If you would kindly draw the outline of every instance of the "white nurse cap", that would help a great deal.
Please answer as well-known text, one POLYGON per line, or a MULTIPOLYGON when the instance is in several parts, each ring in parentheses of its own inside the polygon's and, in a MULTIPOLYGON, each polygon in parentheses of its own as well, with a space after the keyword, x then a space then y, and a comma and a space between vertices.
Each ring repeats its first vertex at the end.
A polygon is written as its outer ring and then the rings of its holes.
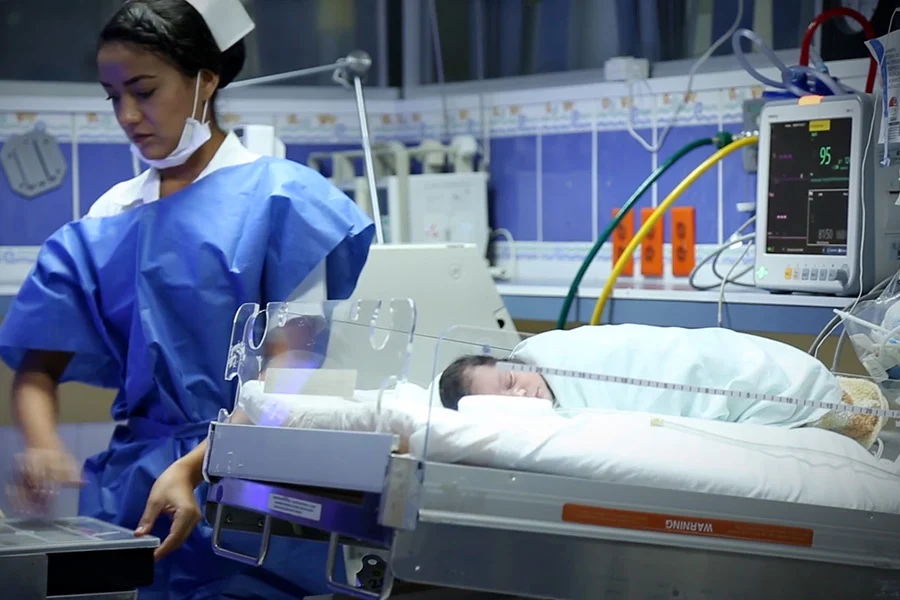
POLYGON ((224 52, 246 36, 254 29, 255 25, 240 0, 185 0, 199 12, 210 30, 220 50, 224 52))

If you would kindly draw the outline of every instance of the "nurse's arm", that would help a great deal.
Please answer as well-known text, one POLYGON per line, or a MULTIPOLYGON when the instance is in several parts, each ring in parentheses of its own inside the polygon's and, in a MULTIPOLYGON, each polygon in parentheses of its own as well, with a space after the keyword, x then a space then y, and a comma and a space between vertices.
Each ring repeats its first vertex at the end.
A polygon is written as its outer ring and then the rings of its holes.
POLYGON ((72 355, 63 352, 29 351, 25 356, 14 378, 12 389, 12 407, 13 417, 21 430, 28 448, 55 450, 63 450, 63 445, 58 434, 57 423, 59 410, 57 391, 60 378, 71 360, 72 355))
POLYGON ((202 515, 193 492, 202 481, 202 467, 208 441, 204 440, 192 451, 168 467, 155 482, 152 488, 143 514, 135 531, 136 536, 143 536, 149 534, 161 513, 169 515, 171 519, 171 525, 168 533, 154 553, 156 560, 160 559, 182 546, 201 519, 202 515))

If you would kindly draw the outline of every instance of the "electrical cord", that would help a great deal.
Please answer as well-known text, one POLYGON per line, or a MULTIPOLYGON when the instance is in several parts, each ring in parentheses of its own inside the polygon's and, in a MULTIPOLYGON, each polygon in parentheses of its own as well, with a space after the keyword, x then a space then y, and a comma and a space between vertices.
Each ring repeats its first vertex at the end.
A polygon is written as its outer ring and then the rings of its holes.
POLYGON ((492 240, 495 236, 501 236, 506 238, 510 248, 510 260, 507 267, 493 266, 489 268, 493 279, 506 281, 514 277, 517 271, 517 252, 515 240, 511 232, 505 228, 496 228, 489 234, 492 240))
POLYGON ((449 111, 445 87, 444 67, 439 28, 439 22, 436 5, 436 0, 429 0, 428 8, 432 35, 433 50, 435 54, 435 62, 440 93, 443 117, 443 129, 444 137, 441 142, 447 142, 450 138, 450 132, 449 111))
MULTIPOLYGON (((723 316, 723 309, 725 302, 725 290, 727 285, 735 270, 747 254, 753 245, 752 243, 747 243, 744 248, 743 252, 733 264, 724 278, 722 278, 717 301, 717 326, 722 328, 723 316)), ((749 272, 747 268, 743 273, 749 272)))
MULTIPOLYGON (((856 299, 843 310, 850 314, 862 300, 867 299, 874 294, 877 298, 878 293, 892 280, 893 276, 883 281, 867 294, 863 293, 863 273, 864 263, 862 250, 865 246, 866 224, 866 207, 861 197, 860 202, 862 226, 858 251, 859 256, 858 269, 858 284, 859 290, 856 299)), ((834 316, 823 330, 818 334, 809 351, 811 355, 817 358, 820 347, 824 342, 843 321, 842 317, 834 316)), ((874 130, 875 118, 872 117, 862 160, 862 165, 866 164, 874 130)), ((873 113, 877 115, 879 95, 876 94, 873 113)))
POLYGON ((750 135, 736 140, 730 144, 718 150, 697 167, 681 182, 674 189, 654 211, 629 243, 616 263, 596 303, 590 324, 598 326, 604 308, 611 295, 618 278, 633 255, 635 249, 652 230, 672 204, 697 180, 705 173, 727 156, 740 149, 758 143, 758 136, 750 135))
MULTIPOLYGON (((843 319, 839 315, 835 315, 823 328, 817 335, 813 341, 807 353, 816 356, 819 348, 824 341, 841 323, 843 319)), ((871 291, 859 298, 859 302, 871 300, 877 298, 887 285, 894 279, 895 275, 884 280, 874 287, 871 291)), ((854 301, 841 310, 846 313, 850 308, 854 307, 858 302, 854 301)))
MULTIPOLYGON (((867 39, 871 40, 877 37, 877 33, 869 20, 858 11, 844 7, 837 7, 823 12, 814 18, 807 28, 802 41, 799 62, 800 66, 805 67, 809 65, 811 48, 816 30, 824 23, 832 18, 840 16, 849 17, 857 21, 862 27, 867 39)), ((866 93, 872 93, 876 77, 877 64, 873 56, 870 62, 866 85, 866 93)))
POLYGON ((581 283, 599 251, 627 215, 641 198, 663 174, 688 153, 700 147, 714 144, 718 149, 727 146, 732 140, 731 134, 727 132, 720 132, 716 137, 699 139, 684 146, 672 155, 646 178, 623 205, 595 242, 586 256, 570 286, 557 320, 556 329, 564 329, 567 323, 571 307, 577 295, 581 283))
MULTIPOLYGON (((688 80, 686 88, 676 109, 670 120, 660 134, 655 144, 651 144, 638 134, 634 126, 634 116, 633 111, 629 111, 629 116, 626 122, 627 129, 631 137, 641 145, 647 152, 658 152, 662 147, 668 134, 671 130, 686 103, 686 98, 693 90, 693 81, 697 71, 712 55, 716 50, 730 38, 740 25, 744 11, 744 0, 738 0, 738 10, 732 26, 703 53, 691 67, 688 74, 688 80)), ((634 96, 631 82, 628 83, 629 97, 633 100, 634 96)), ((653 94, 652 90, 646 80, 642 80, 647 89, 653 94)))
MULTIPOLYGON (((694 268, 689 275, 688 282, 690 286, 697 290, 706 291, 719 287, 719 283, 708 285, 702 285, 696 284, 695 279, 701 268, 711 261, 711 268, 715 277, 720 281, 729 279, 717 270, 718 261, 726 250, 730 249, 736 244, 753 241, 755 234, 741 235, 744 230, 751 225, 756 222, 756 215, 753 215, 736 229, 729 237, 729 241, 722 244, 701 260, 694 268)), ((736 281, 751 271, 753 267, 748 267, 732 278, 729 283, 746 287, 755 287, 754 285, 736 281)))
MULTIPOLYGON (((746 234, 721 245, 708 255, 701 260, 693 269, 688 278, 689 285, 696 290, 701 291, 709 291, 720 287, 721 283, 728 276, 724 276, 716 274, 718 281, 713 284, 705 284, 703 285, 696 283, 695 279, 702 267, 711 262, 715 263, 722 254, 736 244, 743 244, 754 240, 756 234, 746 234)), ((752 266, 746 268, 735 276, 732 279, 737 279, 747 274, 752 270, 752 266)), ((734 284, 734 281, 729 282, 734 284)))

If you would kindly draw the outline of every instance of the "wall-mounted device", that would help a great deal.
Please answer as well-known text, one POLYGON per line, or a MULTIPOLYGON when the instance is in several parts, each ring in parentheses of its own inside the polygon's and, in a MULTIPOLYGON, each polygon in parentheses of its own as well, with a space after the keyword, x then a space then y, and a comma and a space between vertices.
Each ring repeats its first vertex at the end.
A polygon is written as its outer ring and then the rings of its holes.
MULTIPOLYGON (((477 142, 470 136, 456 136, 449 145, 433 140, 425 140, 415 148, 409 148, 397 141, 376 144, 373 153, 382 226, 386 243, 459 243, 474 244, 486 256, 489 242, 488 203, 487 196, 488 172, 476 170, 477 142), (422 169, 422 174, 411 174, 412 160, 418 161, 422 169)), ((331 153, 311 153, 308 160, 311 167, 323 172, 324 160, 331 160, 331 181, 355 200, 360 207, 370 215, 374 214, 369 199, 367 179, 356 175, 361 151, 351 150, 331 153)))
POLYGON ((869 95, 848 94, 828 97, 809 96, 796 100, 769 102, 762 108, 760 124, 755 271, 756 287, 777 292, 800 292, 841 295, 857 295, 861 279, 864 292, 900 268, 897 245, 900 240, 900 212, 889 192, 890 170, 877 165, 877 124, 873 127, 873 100, 869 95))
POLYGON ((487 196, 488 174, 484 172, 465 172, 415 175, 409 178, 409 220, 410 242, 415 243, 459 243, 474 244, 484 257, 487 252, 490 230, 488 222, 488 203, 487 196))
POLYGON ((10 186, 15 193, 24 198, 31 199, 57 188, 63 183, 67 169, 67 165, 56 139, 46 131, 42 123, 38 123, 29 133, 13 136, 4 144, 0 156, 0 161, 10 186))

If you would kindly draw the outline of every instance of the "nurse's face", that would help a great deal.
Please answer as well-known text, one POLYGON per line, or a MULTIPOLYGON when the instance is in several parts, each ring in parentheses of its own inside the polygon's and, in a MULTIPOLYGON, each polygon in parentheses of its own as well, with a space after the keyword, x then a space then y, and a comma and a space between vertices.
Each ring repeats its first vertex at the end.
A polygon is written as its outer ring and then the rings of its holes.
MULTIPOLYGON (((176 147, 182 135, 186 119, 190 117, 193 109, 197 78, 186 77, 177 69, 158 56, 132 44, 112 42, 103 45, 98 52, 98 65, 100 82, 112 103, 118 122, 131 142, 139 148, 142 155, 149 159, 161 159, 167 157, 176 147)), ((203 71, 200 75, 200 87, 195 118, 200 119, 204 102, 208 101, 214 93, 219 79, 216 75, 203 71)))

